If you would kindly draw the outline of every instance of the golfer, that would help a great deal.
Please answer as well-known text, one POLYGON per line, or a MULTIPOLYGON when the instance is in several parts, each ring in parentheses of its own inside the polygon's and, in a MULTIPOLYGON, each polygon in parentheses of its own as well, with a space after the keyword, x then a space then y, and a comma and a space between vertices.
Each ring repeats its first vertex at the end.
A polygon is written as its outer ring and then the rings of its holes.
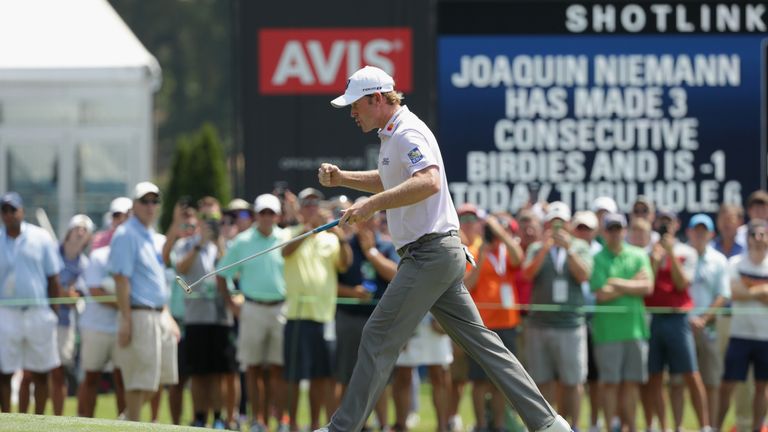
POLYGON ((332 417, 330 424, 318 431, 356 432, 360 430, 388 381, 399 352, 429 310, 450 336, 480 365, 521 416, 530 431, 567 432, 571 429, 543 397, 528 374, 495 333, 485 327, 469 293, 462 282, 466 260, 474 261, 463 247, 457 233, 459 222, 448 188, 442 157, 436 139, 427 126, 402 103, 402 95, 394 90, 394 79, 380 69, 367 66, 351 75, 344 94, 330 102, 336 108, 351 106, 351 116, 364 133, 377 129, 381 143, 377 170, 360 172, 342 171, 335 165, 323 163, 318 171, 319 182, 326 187, 343 186, 372 193, 368 200, 357 202, 344 213, 340 223, 354 224, 365 221, 381 210, 385 210, 392 239, 401 259, 397 272, 364 328, 356 366, 340 407, 332 417))

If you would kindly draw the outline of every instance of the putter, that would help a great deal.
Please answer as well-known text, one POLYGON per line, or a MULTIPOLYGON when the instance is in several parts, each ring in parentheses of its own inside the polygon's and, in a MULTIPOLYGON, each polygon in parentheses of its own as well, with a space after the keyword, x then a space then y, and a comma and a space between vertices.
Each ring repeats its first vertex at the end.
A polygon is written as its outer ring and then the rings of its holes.
POLYGON ((339 219, 336 220, 316 228, 311 231, 307 232, 282 243, 244 258, 234 263, 208 273, 189 285, 182 277, 176 275, 176 281, 184 290, 187 294, 191 294, 192 288, 200 283, 207 278, 235 266, 285 246, 289 244, 303 239, 311 235, 325 231, 338 225, 339 223, 339 219))

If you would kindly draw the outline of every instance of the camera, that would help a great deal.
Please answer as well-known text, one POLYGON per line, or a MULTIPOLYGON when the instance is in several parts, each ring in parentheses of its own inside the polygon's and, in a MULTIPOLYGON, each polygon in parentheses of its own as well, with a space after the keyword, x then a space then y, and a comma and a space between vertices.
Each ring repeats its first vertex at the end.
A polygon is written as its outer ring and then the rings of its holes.
POLYGON ((659 226, 658 232, 660 236, 663 236, 669 232, 669 228, 667 224, 663 224, 659 226))
POLYGON ((273 187, 274 195, 281 199, 284 199, 285 195, 285 193, 288 189, 288 182, 286 181, 275 181, 273 187))
POLYGON ((489 243, 493 241, 496 237, 495 233, 493 231, 490 226, 486 223, 484 227, 484 233, 483 237, 484 241, 489 243))
POLYGON ((211 230, 213 239, 217 239, 219 237, 220 233, 220 221, 216 219, 210 218, 211 219, 206 219, 204 222, 209 228, 211 230))

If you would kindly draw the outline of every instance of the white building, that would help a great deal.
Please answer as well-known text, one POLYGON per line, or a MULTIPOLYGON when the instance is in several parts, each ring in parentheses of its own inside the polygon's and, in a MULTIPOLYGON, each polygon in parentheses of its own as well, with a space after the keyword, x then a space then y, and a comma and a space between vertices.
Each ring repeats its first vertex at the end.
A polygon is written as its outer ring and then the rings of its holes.
POLYGON ((106 0, 0 0, 0 192, 15 190, 24 198, 28 221, 38 222, 34 215, 37 207, 45 210, 57 234, 61 237, 71 216, 77 213, 86 213, 99 225, 111 199, 117 196, 127 195, 135 183, 152 178, 154 139, 153 94, 160 87, 161 75, 157 61, 143 46, 106 0))

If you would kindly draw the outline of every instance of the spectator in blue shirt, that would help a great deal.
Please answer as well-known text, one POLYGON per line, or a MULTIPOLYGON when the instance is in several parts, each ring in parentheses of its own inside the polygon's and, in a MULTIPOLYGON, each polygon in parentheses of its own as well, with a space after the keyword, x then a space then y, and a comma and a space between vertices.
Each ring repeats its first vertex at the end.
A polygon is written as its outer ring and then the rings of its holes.
POLYGON ((59 274, 62 267, 56 243, 49 233, 38 227, 24 222, 24 211, 22 198, 18 193, 9 192, 0 197, 0 208, 4 226, 0 231, 0 300, 5 301, 0 308, 0 384, 0 410, 10 412, 11 376, 15 371, 23 369, 31 372, 35 390, 35 413, 44 414, 49 391, 48 382, 49 372, 60 365, 56 336, 57 315, 49 305, 48 297, 57 297, 60 291, 59 274))
POLYGON ((168 311, 169 289, 166 282, 162 253, 165 237, 157 233, 152 227, 159 213, 160 193, 158 186, 148 182, 143 182, 136 185, 134 193, 133 216, 118 228, 112 239, 108 267, 115 281, 119 314, 118 323, 118 365, 122 372, 125 387, 126 419, 138 422, 143 403, 149 400, 162 384, 174 384, 178 381, 177 354, 178 327, 168 311))

